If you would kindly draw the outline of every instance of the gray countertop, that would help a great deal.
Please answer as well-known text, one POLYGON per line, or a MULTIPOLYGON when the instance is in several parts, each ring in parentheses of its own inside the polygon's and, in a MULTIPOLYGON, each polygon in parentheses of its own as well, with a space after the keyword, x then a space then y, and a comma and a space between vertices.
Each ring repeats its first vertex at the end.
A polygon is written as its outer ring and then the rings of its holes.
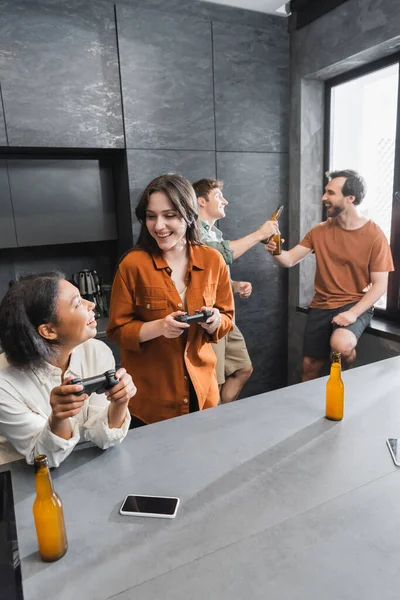
POLYGON ((16 513, 26 600, 132 600, 205 600, 314 600, 360 600, 397 599, 399 592, 400 520, 400 471, 395 468, 386 446, 385 438, 400 436, 400 356, 345 373, 345 418, 340 424, 324 420, 325 378, 283 389, 133 431, 119 447, 103 452, 93 447, 75 451, 53 474, 54 484, 63 501, 70 549, 64 558, 54 565, 40 562, 31 512, 35 494, 33 471, 22 462, 12 463, 16 513), (117 512, 127 493, 180 496, 182 502, 175 520, 123 517, 117 512))

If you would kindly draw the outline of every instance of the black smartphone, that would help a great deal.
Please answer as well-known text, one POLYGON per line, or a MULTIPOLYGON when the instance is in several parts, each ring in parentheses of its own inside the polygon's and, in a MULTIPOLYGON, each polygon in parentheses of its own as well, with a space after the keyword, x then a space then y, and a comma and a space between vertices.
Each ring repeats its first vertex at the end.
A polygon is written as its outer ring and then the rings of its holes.
POLYGON ((141 495, 127 495, 119 511, 121 515, 150 517, 163 518, 174 518, 176 515, 180 501, 178 497, 168 497, 141 495))
POLYGON ((388 438, 387 440, 387 444, 394 463, 396 466, 400 466, 400 439, 396 438, 388 438))

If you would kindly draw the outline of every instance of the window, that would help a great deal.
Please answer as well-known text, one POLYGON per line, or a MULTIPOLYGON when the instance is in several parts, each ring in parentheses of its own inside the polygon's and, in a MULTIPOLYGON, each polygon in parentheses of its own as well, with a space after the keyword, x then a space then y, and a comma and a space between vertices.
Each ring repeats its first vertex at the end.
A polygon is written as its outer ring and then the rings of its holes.
MULTIPOLYGON (((400 269, 400 203, 395 193, 400 186, 396 185, 400 174, 396 166, 400 159, 398 127, 399 85, 399 69, 400 57, 392 58, 382 63, 372 65, 327 82, 327 103, 328 111, 326 157, 326 170, 355 169, 363 175, 367 184, 367 194, 360 206, 360 214, 375 221, 384 232, 391 246, 396 270, 400 269)), ((400 320, 400 307, 399 294, 400 274, 396 273, 389 275, 389 284, 388 293, 376 306, 378 314, 382 313, 387 317, 400 320)))

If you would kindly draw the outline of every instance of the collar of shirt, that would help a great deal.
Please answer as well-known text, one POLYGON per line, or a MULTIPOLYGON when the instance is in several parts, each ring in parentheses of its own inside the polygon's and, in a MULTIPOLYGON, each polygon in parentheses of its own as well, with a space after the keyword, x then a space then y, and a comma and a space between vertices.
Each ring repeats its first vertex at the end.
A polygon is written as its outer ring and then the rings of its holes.
POLYGON ((200 222, 201 227, 208 233, 214 233, 218 242, 223 240, 223 236, 222 231, 218 229, 215 225, 210 226, 206 221, 202 220, 200 222))
MULTIPOLYGON (((45 385, 49 379, 60 378, 61 380, 62 372, 61 368, 55 366, 47 362, 45 366, 37 369, 32 369, 32 371, 42 385, 45 385)), ((82 378, 82 374, 81 365, 82 361, 80 355, 80 348, 78 347, 73 349, 70 357, 70 362, 68 367, 65 372, 64 378, 70 376, 82 378)))
MULTIPOLYGON (((197 249, 196 245, 189 244, 189 263, 188 270, 190 271, 193 269, 204 270, 205 269, 203 258, 197 249)), ((152 255, 152 259, 155 267, 158 270, 164 269, 170 272, 170 268, 166 260, 160 255, 152 255)))

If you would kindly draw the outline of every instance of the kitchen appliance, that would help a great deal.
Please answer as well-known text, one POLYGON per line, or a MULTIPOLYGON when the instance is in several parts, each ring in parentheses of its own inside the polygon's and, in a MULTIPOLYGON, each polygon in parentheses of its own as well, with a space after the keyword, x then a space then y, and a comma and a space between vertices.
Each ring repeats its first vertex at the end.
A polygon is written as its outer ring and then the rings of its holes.
POLYGON ((95 313, 96 318, 103 317, 108 315, 108 305, 105 293, 102 288, 103 282, 96 270, 83 269, 83 270, 73 274, 72 278, 73 282, 78 288, 82 297, 96 304, 95 313))

